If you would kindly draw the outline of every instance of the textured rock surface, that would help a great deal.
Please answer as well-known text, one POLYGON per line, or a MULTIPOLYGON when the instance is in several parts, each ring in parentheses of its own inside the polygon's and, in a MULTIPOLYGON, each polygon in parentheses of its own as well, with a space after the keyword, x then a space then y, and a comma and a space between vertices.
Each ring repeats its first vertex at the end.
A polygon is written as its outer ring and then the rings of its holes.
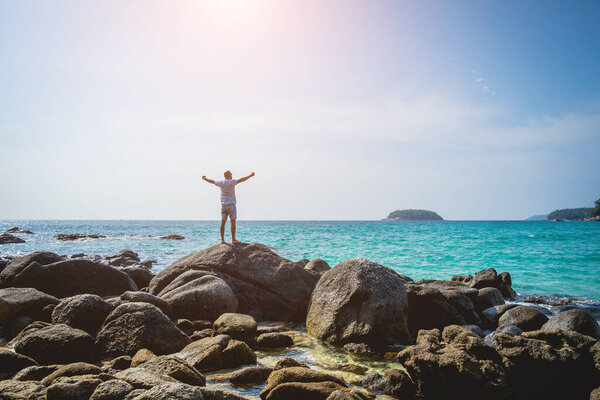
POLYGON ((256 363, 256 356, 246 343, 232 339, 226 335, 218 335, 193 342, 181 350, 177 355, 202 372, 236 367, 256 363))
POLYGON ((549 319, 542 312, 535 308, 524 306, 517 306, 506 311, 498 320, 499 329, 509 326, 515 326, 525 331, 539 330, 549 319))
POLYGON ((64 258, 54 253, 50 252, 35 252, 24 256, 12 259, 0 273, 0 286, 3 287, 13 286, 13 279, 23 270, 32 263, 36 262, 42 265, 49 264, 60 261, 64 258))
POLYGON ((204 386, 206 382, 205 377, 195 368, 184 361, 174 356, 157 356, 141 364, 139 367, 155 373, 169 376, 183 383, 184 383, 196 386, 204 386))
POLYGON ((45 306, 59 304, 59 299, 39 291, 33 288, 5 288, 0 290, 0 323, 8 322, 18 317, 26 316, 45 321, 50 321, 50 315, 45 308, 45 306))
POLYGON ((342 262, 323 274, 313 293, 306 322, 308 333, 320 339, 339 345, 351 342, 364 342, 375 348, 383 348, 394 343, 408 343, 410 335, 407 328, 408 306, 404 281, 400 276, 390 269, 365 259, 350 259, 342 262))
POLYGON ((247 342, 253 340, 256 336, 257 328, 257 324, 253 317, 249 315, 236 313, 224 313, 214 323, 213 328, 216 334, 225 334, 231 337, 231 338, 247 342))
POLYGON ((67 298, 61 301, 54 309, 52 313, 52 322, 55 324, 63 323, 75 328, 81 329, 94 336, 100 328, 105 319, 113 309, 113 307, 97 295, 82 294, 67 298))
POLYGON ((30 366, 38 365, 32 358, 13 352, 9 350, 4 349, 0 349, 0 380, 11 378, 14 375, 21 370, 30 366))
POLYGON ((560 312, 551 318, 542 326, 541 330, 552 330, 557 329, 563 331, 575 331, 584 335, 590 336, 598 340, 600 339, 600 328, 596 320, 586 311, 579 309, 572 310, 568 310, 560 312))

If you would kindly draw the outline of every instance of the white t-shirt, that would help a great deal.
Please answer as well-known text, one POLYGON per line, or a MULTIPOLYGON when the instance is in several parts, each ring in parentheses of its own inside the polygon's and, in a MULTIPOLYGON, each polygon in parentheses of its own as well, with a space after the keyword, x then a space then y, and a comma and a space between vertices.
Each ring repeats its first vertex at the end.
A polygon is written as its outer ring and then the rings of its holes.
POLYGON ((221 187, 221 204, 224 205, 236 204, 235 190, 235 186, 237 183, 237 179, 224 179, 226 180, 216 181, 215 185, 221 187))

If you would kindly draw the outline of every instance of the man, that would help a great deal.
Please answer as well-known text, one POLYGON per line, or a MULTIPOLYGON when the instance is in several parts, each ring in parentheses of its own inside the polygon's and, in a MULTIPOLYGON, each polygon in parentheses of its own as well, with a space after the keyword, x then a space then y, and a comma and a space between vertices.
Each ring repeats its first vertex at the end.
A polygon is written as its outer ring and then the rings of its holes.
POLYGON ((236 238, 236 222, 237 216, 235 192, 235 185, 243 182, 254 176, 254 172, 247 176, 239 179, 232 179, 232 174, 229 170, 224 173, 224 180, 219 181, 215 181, 211 179, 207 179, 206 176, 202 176, 202 179, 221 188, 221 203, 222 207, 221 212, 221 223, 220 227, 221 239, 221 243, 225 243, 224 235, 226 222, 228 217, 230 218, 231 224, 232 243, 240 243, 236 238))

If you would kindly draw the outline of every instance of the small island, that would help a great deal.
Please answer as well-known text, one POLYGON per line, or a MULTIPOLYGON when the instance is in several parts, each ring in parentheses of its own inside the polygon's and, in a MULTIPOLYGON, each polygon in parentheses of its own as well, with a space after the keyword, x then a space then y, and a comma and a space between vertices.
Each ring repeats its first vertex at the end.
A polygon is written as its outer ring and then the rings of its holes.
POLYGON ((384 220, 393 221, 438 221, 444 219, 434 211, 415 209, 406 209, 404 210, 397 210, 390 213, 384 220))

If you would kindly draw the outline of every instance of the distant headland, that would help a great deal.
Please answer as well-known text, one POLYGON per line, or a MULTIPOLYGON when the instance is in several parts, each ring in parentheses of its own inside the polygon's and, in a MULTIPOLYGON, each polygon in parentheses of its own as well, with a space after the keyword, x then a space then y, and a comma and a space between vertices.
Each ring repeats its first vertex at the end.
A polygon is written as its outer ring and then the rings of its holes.
POLYGON ((395 220, 410 221, 443 220, 443 218, 434 211, 415 209, 407 209, 403 210, 397 210, 390 213, 384 220, 395 220))
POLYGON ((595 201, 595 207, 586 207, 576 208, 558 209, 553 211, 546 215, 537 215, 527 218, 527 220, 539 220, 562 221, 600 221, 600 199, 595 201))

